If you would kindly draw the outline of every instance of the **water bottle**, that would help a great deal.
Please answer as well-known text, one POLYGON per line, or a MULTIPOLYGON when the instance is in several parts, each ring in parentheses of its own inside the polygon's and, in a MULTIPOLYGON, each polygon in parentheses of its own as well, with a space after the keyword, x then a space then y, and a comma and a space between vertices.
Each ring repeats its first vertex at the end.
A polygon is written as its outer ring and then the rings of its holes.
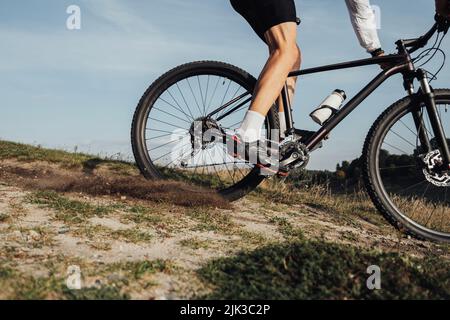
POLYGON ((317 123, 322 126, 325 122, 331 118, 340 108, 347 97, 343 90, 336 89, 333 93, 324 100, 317 109, 310 114, 310 117, 317 123))

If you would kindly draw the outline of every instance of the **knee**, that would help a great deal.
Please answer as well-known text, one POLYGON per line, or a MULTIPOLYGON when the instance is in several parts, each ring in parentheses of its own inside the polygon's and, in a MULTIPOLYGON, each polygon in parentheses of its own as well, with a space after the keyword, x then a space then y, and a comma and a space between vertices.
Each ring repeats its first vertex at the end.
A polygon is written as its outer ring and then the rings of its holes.
POLYGON ((279 56, 288 63, 292 64, 293 66, 297 65, 301 63, 301 53, 300 49, 296 43, 282 42, 271 48, 271 55, 275 55, 279 56))

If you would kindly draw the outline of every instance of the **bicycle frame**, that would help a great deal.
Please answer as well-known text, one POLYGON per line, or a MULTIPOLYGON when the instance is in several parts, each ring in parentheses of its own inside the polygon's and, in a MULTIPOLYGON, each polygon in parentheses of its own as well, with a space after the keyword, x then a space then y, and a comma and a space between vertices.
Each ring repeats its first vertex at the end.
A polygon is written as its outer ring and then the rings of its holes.
MULTIPOLYGON (((305 143, 307 151, 312 150, 327 137, 332 130, 337 126, 383 83, 394 75, 402 74, 405 89, 418 105, 424 104, 429 117, 433 132, 439 146, 443 162, 442 167, 444 171, 450 169, 450 152, 441 122, 437 112, 433 91, 430 86, 426 71, 415 68, 411 54, 417 50, 426 46, 431 37, 438 31, 447 33, 449 26, 448 21, 439 21, 437 16, 436 22, 430 30, 422 37, 415 39, 401 40, 397 41, 398 54, 389 55, 323 66, 290 72, 289 77, 297 77, 324 72, 381 64, 391 66, 381 72, 354 97, 349 101, 332 117, 310 138, 305 143), (420 88, 415 94, 414 87, 414 80, 419 80, 420 88)), ((431 143, 424 125, 423 116, 418 107, 413 113, 414 120, 420 141, 425 153, 432 152, 431 143)), ((287 86, 286 84, 281 93, 285 113, 287 129, 286 136, 294 135, 294 124, 292 114, 292 108, 289 98, 287 86)), ((249 94, 248 92, 236 98, 210 113, 207 117, 211 117, 249 94)), ((240 108, 251 100, 251 97, 220 116, 217 120, 222 119, 240 108)))
MULTIPOLYGON (((290 73, 288 77, 295 77, 331 71, 373 65, 386 64, 392 66, 388 69, 384 70, 380 73, 353 98, 348 102, 332 117, 305 143, 307 150, 312 150, 327 137, 330 132, 337 126, 365 100, 369 96, 388 79, 397 74, 403 74, 404 86, 409 95, 414 97, 419 104, 424 102, 430 120, 433 131, 438 143, 443 161, 442 167, 447 171, 450 167, 450 152, 442 125, 437 112, 433 93, 428 80, 426 72, 421 69, 416 69, 410 55, 411 53, 424 46, 432 36, 439 29, 439 25, 437 22, 425 36, 418 39, 408 40, 399 40, 397 43, 398 54, 384 56, 335 64, 319 67, 295 71, 290 73), (414 94, 414 79, 418 80, 421 86, 418 92, 414 94), (407 46, 414 47, 409 52, 406 48, 407 46)), ((418 109, 413 115, 419 139, 426 153, 432 151, 431 143, 427 134, 423 120, 423 116, 418 109)), ((287 85, 282 90, 281 95, 284 107, 287 128, 286 135, 292 135, 294 132, 294 124, 292 114, 292 107, 289 99, 287 85)))

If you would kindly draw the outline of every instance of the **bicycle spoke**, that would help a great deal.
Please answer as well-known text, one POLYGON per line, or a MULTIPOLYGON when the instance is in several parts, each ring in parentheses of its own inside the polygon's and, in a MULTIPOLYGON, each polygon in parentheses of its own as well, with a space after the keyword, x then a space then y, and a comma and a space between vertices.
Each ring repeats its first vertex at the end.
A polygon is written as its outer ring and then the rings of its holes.
POLYGON ((197 107, 200 112, 200 110, 201 109, 198 103, 198 101, 195 95, 189 80, 189 78, 185 79, 188 84, 189 87, 192 95, 195 101, 197 107))
POLYGON ((220 104, 220 106, 223 106, 224 104, 225 99, 227 95, 231 84, 231 80, 230 80, 227 88, 224 95, 222 100, 220 104))
MULTIPOLYGON (((205 109, 205 104, 203 96, 203 92, 201 86, 199 76, 197 76, 197 80, 200 93, 203 109, 204 111, 205 109)), ((199 109, 200 113, 201 115, 202 113, 201 109, 200 111, 199 109)))
POLYGON ((171 141, 159 146, 152 149, 147 150, 150 152, 156 150, 157 150, 166 146, 172 144, 176 142, 178 142, 181 140, 173 140, 171 141))
MULTIPOLYGON (((170 89, 167 89, 167 91, 175 103, 178 107, 180 109, 182 109, 178 102, 174 97, 171 92, 170 89)), ((188 105, 186 104, 188 110, 190 115, 191 115, 191 119, 194 120, 195 118, 192 113, 188 105)))
MULTIPOLYGON (((181 90, 177 82, 176 86, 178 90, 181 95, 183 101, 186 106, 191 114, 192 114, 192 113, 186 100, 184 95, 181 90)), ((195 118, 194 116, 193 118, 195 118)))
POLYGON ((185 128, 174 125, 164 121, 160 120, 150 117, 148 119, 161 123, 162 123, 175 128, 184 130, 188 131, 185 128))
POLYGON ((220 81, 222 78, 219 78, 219 76, 215 87, 215 88, 208 104, 207 109, 205 115, 209 113, 210 107, 212 103, 213 98, 214 98, 217 91, 218 86, 220 81))
POLYGON ((187 123, 190 125, 192 123, 188 121, 172 114, 162 110, 157 107, 153 107, 153 109, 157 110, 163 113, 175 118, 187 123))
POLYGON ((418 147, 417 146, 413 144, 404 138, 399 134, 393 130, 391 130, 394 134, 404 141, 410 145, 414 148, 418 147))
POLYGON ((188 143, 180 147, 175 149, 175 150, 170 151, 162 156, 156 159, 152 159, 152 160, 154 163, 158 161, 168 155, 183 148, 188 146, 190 144, 188 143))
POLYGON ((409 154, 408 152, 404 151, 403 150, 392 145, 386 142, 383 143, 389 146, 394 149, 396 149, 396 150, 401 152, 405 154, 409 154))
MULTIPOLYGON (((221 163, 216 163, 201 165, 197 165, 185 167, 188 169, 198 168, 205 167, 222 166, 227 164, 231 164, 228 162, 225 162, 221 163)), ((246 162, 242 162, 243 164, 246 162)))
POLYGON ((409 131, 413 134, 417 141, 418 137, 418 133, 413 131, 413 130, 408 127, 410 126, 408 126, 401 120, 400 119, 400 123, 402 123, 408 130, 409 131))
MULTIPOLYGON (((423 106, 418 115, 424 120, 420 128, 416 129, 416 123, 411 112, 407 112, 387 129, 379 148, 386 152, 380 152, 378 171, 389 200, 400 213, 416 223, 424 231, 426 228, 450 235, 450 205, 448 201, 447 190, 450 186, 448 182, 448 173, 437 170, 439 161, 429 157, 434 154, 421 154, 419 133, 426 132, 434 151, 438 151, 430 120, 425 110, 423 106), (415 145, 411 139, 415 139, 415 145)), ((437 102, 438 115, 445 129, 447 129, 448 119, 445 119, 450 115, 445 112, 442 103, 437 102)))
MULTIPOLYGON (((222 186, 224 186, 225 185, 220 177, 220 174, 218 172, 216 167, 213 167, 215 172, 216 172, 216 174, 222 186)), ((210 158, 211 162, 213 162, 212 156, 211 155, 209 151, 210 150, 206 150, 210 158)))
MULTIPOLYGON (((237 96, 239 91, 240 91, 241 88, 238 84, 236 92, 233 94, 231 100, 233 100, 237 96)), ((221 115, 220 113, 217 118, 220 118, 223 113, 226 111, 225 110, 225 109, 221 111, 222 113, 221 115)))
MULTIPOLYGON (((176 132, 172 132, 163 130, 153 129, 147 128, 146 131, 152 131, 164 133, 173 134, 181 136, 185 136, 185 135, 174 133, 176 132)), ((187 130, 184 129, 183 131, 186 131, 187 134, 187 130)))
POLYGON ((389 167, 385 167, 379 169, 381 170, 394 170, 406 168, 410 168, 417 167, 417 165, 405 165, 407 166, 403 166, 389 167))
POLYGON ((147 138, 146 141, 156 140, 157 139, 169 136, 173 135, 172 134, 171 132, 170 134, 166 134, 151 138, 147 138))
POLYGON ((251 88, 247 88, 225 75, 201 74, 195 74, 188 77, 184 77, 177 82, 171 83, 153 104, 147 117, 145 132, 146 149, 151 160, 160 170, 170 170, 162 174, 171 177, 172 169, 178 179, 188 179, 191 183, 210 186, 215 189, 222 190, 235 185, 244 178, 252 171, 253 167, 244 161, 238 161, 228 154, 221 143, 214 141, 202 141, 202 146, 192 154, 190 130, 193 120, 208 117, 222 128, 226 128, 227 124, 234 123, 231 127, 238 125, 244 116, 242 111, 247 108, 252 99, 251 88), (216 111, 209 112, 217 106, 216 111))
POLYGON ((183 109, 179 109, 173 105, 162 98, 161 97, 157 100, 161 100, 162 101, 173 108, 177 110, 187 117, 187 118, 191 118, 189 119, 194 120, 192 116, 187 114, 183 111, 181 110, 183 109))

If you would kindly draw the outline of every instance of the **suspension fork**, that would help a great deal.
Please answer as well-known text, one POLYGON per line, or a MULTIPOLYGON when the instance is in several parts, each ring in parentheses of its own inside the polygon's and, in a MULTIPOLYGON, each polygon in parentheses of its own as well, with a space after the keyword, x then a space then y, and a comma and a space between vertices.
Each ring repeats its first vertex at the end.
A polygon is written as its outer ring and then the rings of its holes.
MULTIPOLYGON (((430 121, 434 135, 438 144, 441 155, 443 162, 442 167, 446 170, 450 169, 450 151, 447 142, 442 123, 438 114, 435 99, 434 93, 432 92, 426 72, 422 69, 417 69, 417 78, 420 82, 422 94, 422 99, 425 105, 430 121)), ((422 122, 418 124, 423 126, 423 117, 421 120, 422 122)), ((420 130, 419 128, 419 133, 426 130, 420 130)), ((431 145, 427 146, 431 149, 431 145)))
POLYGON ((413 77, 404 74, 404 87, 407 92, 412 99, 413 105, 419 106, 412 113, 413 118, 416 129, 418 133, 418 138, 421 144, 421 150, 419 150, 419 153, 424 153, 424 154, 428 153, 432 151, 430 140, 425 125, 423 117, 423 113, 420 109, 420 105, 421 101, 416 95, 414 89, 413 81, 413 77))

